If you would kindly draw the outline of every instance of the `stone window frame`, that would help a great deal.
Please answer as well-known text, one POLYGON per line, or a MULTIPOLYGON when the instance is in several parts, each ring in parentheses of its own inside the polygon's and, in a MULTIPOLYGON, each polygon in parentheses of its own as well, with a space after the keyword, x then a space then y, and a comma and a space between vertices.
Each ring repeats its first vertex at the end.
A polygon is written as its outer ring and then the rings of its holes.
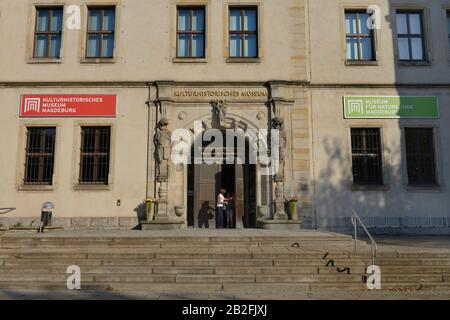
POLYGON ((372 41, 374 60, 347 60, 346 39, 345 16, 347 11, 366 11, 371 4, 367 3, 366 5, 356 4, 358 5, 350 5, 348 4, 340 6, 340 17, 339 19, 342 49, 342 59, 345 66, 378 66, 382 59, 381 53, 379 49, 379 30, 373 30, 372 41))
POLYGON ((34 3, 30 4, 29 10, 28 25, 27 29, 29 30, 28 35, 26 41, 26 52, 27 50, 26 59, 28 64, 60 64, 64 62, 65 50, 65 43, 64 39, 65 33, 65 25, 66 21, 65 16, 65 10, 66 8, 64 3, 56 3, 45 2, 41 3, 34 3), (37 12, 39 8, 54 8, 59 7, 63 10, 62 26, 61 35, 61 39, 60 58, 43 58, 35 57, 34 53, 35 39, 35 35, 37 19, 37 12))
POLYGON ((120 25, 121 9, 119 1, 109 1, 101 2, 97 1, 88 2, 81 5, 81 28, 79 31, 81 32, 79 49, 80 47, 79 55, 81 64, 93 64, 112 63, 116 63, 118 60, 120 48, 119 44, 120 38, 119 36, 120 32, 120 25), (114 42, 114 52, 112 58, 91 58, 87 57, 87 44, 88 24, 89 8, 94 7, 115 7, 115 19, 114 42))
POLYGON ((262 0, 250 1, 229 0, 223 3, 223 27, 224 33, 223 46, 224 50, 223 53, 226 63, 261 63, 264 57, 263 34, 264 36, 264 18, 263 14, 264 10, 264 5, 262 0), (230 57, 229 52, 229 15, 230 7, 255 7, 257 12, 257 18, 258 28, 257 32, 258 46, 258 57, 254 58, 238 57, 230 57))
POLYGON ((387 170, 386 141, 385 137, 386 125, 381 121, 374 121, 374 119, 356 120, 351 119, 351 122, 348 122, 345 127, 346 127, 347 143, 347 159, 350 170, 350 179, 348 183, 350 191, 354 192, 365 191, 384 192, 389 191, 390 187, 390 177, 387 170), (380 135, 381 162, 382 185, 360 185, 354 184, 353 176, 352 171, 352 152, 351 129, 356 128, 380 129, 380 135))
POLYGON ((401 157, 406 160, 402 162, 401 168, 402 176, 402 183, 404 190, 412 192, 442 192, 446 189, 444 175, 444 167, 442 159, 442 150, 439 120, 409 119, 401 121, 399 125, 401 132, 401 157), (429 186, 413 185, 409 185, 406 157, 406 152, 405 129, 408 128, 428 128, 433 130, 434 155, 435 159, 435 167, 436 185, 429 186))
POLYGON ((391 6, 390 14, 391 18, 391 24, 393 35, 393 49, 397 67, 431 67, 433 63, 432 31, 432 28, 430 23, 431 19, 430 14, 430 9, 422 4, 399 4, 391 6), (423 35, 423 39, 424 53, 427 59, 423 61, 406 61, 400 60, 398 46, 397 25, 396 21, 396 17, 397 11, 421 11, 422 15, 423 35))
MULTIPOLYGON (((448 22, 447 22, 450 17, 450 4, 443 4, 442 8, 444 19, 444 26, 447 26, 448 22)), ((447 43, 447 59, 450 64, 450 30, 448 30, 448 26, 444 32, 446 36, 445 39, 445 40, 447 43)))
POLYGON ((74 141, 73 148, 72 175, 71 179, 72 183, 72 191, 88 192, 91 191, 110 191, 114 189, 115 175, 116 131, 116 122, 109 120, 103 120, 99 119, 97 120, 78 120, 74 122, 73 127, 74 141), (110 127, 110 155, 108 179, 108 184, 79 184, 81 151, 81 127, 89 127, 87 126, 98 127, 110 127))
POLYGON ((170 58, 173 63, 206 63, 209 61, 210 51, 210 45, 209 45, 211 37, 210 34, 210 20, 211 0, 172 0, 170 8, 170 17, 169 21, 170 25, 169 30, 170 58), (205 14, 204 18, 205 22, 205 40, 204 57, 199 58, 181 57, 177 57, 177 37, 178 7, 204 7, 205 14))
POLYGON ((34 119, 20 120, 18 145, 19 149, 18 156, 20 160, 17 165, 16 176, 16 189, 20 192, 53 192, 58 188, 59 184, 60 153, 61 143, 61 137, 60 139, 62 125, 61 121, 42 120, 34 119), (56 131, 55 136, 54 164, 53 171, 52 185, 39 185, 25 184, 24 182, 26 154, 27 140, 27 130, 31 127, 54 127, 56 131))

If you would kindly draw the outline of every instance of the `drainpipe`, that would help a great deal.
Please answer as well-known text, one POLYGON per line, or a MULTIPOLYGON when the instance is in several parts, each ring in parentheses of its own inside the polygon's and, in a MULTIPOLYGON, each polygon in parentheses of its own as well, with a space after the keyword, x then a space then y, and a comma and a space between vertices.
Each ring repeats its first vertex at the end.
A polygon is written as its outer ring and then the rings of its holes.
MULTIPOLYGON (((311 150, 311 156, 312 186, 312 207, 314 218, 314 229, 318 230, 318 221, 316 205, 316 176, 315 169, 314 134, 313 107, 313 101, 311 89, 308 91, 309 96, 310 118, 310 122, 311 144, 310 142, 311 150)), ((310 0, 305 0, 306 7, 305 9, 306 13, 307 21, 305 21, 305 26, 307 33, 307 51, 308 77, 307 81, 311 84, 312 80, 311 53, 311 23, 310 16, 311 18, 310 9, 310 0)))

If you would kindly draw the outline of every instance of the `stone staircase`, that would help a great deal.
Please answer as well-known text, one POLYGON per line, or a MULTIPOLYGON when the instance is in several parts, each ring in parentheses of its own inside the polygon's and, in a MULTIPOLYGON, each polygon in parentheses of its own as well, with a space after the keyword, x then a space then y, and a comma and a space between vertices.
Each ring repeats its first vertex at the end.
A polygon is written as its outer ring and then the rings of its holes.
MULTIPOLYGON (((351 237, 329 233, 310 232, 281 234, 266 231, 250 235, 222 233, 218 235, 208 234, 157 232, 118 236, 111 232, 107 235, 81 235, 60 233, 39 235, 33 234, 6 234, 0 237, 0 290, 66 290, 67 266, 77 265, 81 268, 82 290, 129 292, 211 292, 229 294, 235 293, 280 292, 302 293, 324 291, 366 291, 366 268, 371 262, 368 246, 360 243, 361 253, 353 254, 351 237)), ((383 251, 378 255, 376 263, 382 269, 382 290, 450 290, 450 252, 413 252, 383 251)))

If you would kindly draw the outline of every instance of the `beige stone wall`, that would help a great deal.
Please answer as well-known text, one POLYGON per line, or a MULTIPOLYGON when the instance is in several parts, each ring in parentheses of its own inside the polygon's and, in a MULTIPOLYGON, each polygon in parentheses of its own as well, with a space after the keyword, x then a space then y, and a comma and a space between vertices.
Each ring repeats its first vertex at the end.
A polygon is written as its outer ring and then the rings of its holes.
MULTIPOLYGON (((146 185, 148 109, 145 103, 148 96, 148 87, 137 88, 1 88, 0 99, 3 111, 0 116, 1 127, 0 144, 2 150, 0 158, 0 190, 1 196, 0 207, 17 207, 15 211, 2 218, 30 218, 24 223, 30 223, 33 219, 38 224, 41 206, 45 201, 52 201, 55 205, 54 218, 111 217, 110 225, 118 224, 119 217, 123 225, 130 226, 134 224, 137 216, 135 210, 146 197, 146 185), (49 92, 55 94, 117 94, 117 117, 113 119, 89 118, 42 118, 36 119, 18 118, 21 94, 44 94, 49 92), (112 125, 110 183, 108 190, 78 190, 77 186, 79 171, 80 125, 112 125), (33 191, 20 190, 22 186, 25 156, 26 130, 27 125, 56 126, 56 136, 54 182, 49 190, 33 191), (121 206, 116 205, 120 198, 121 206)), ((56 222, 66 225, 70 222, 64 219, 56 222)), ((84 224, 89 223, 85 220, 79 223, 84 224)))
POLYGON ((330 228, 348 228, 351 210, 355 209, 364 219, 369 226, 381 228, 391 225, 394 231, 400 227, 398 219, 403 218, 403 224, 411 230, 416 229, 416 224, 422 228, 443 226, 449 217, 448 208, 450 203, 448 159, 450 155, 449 140, 450 132, 446 123, 450 117, 447 107, 450 105, 450 94, 447 90, 408 89, 400 91, 392 89, 337 89, 333 90, 319 89, 312 91, 313 121, 314 183, 317 220, 319 227, 330 228), (441 120, 420 120, 373 119, 371 120, 343 119, 342 98, 345 95, 438 95, 441 107, 441 120), (353 127, 381 127, 382 141, 383 174, 385 187, 380 190, 357 190, 353 188, 350 130, 353 127), (412 188, 408 185, 403 131, 405 127, 434 127, 437 174, 439 186, 434 188, 412 188))
POLYGON ((309 22, 312 84, 379 84, 412 83, 428 84, 447 83, 450 78, 450 60, 446 19, 446 9, 450 8, 450 2, 446 0, 420 1, 402 0, 375 0, 371 1, 353 0, 315 0, 309 2, 309 22), (344 11, 351 8, 365 9, 370 5, 377 5, 381 10, 381 30, 376 30, 376 43, 378 62, 375 66, 346 66, 344 11), (428 67, 400 67, 396 60, 397 50, 395 10, 399 8, 423 9, 426 37, 431 63, 428 67))
POLYGON ((299 208, 300 216, 305 226, 313 226, 313 212, 311 176, 311 152, 310 143, 311 139, 310 124, 309 91, 294 87, 292 89, 294 100, 293 107, 291 111, 291 122, 290 155, 292 164, 289 170, 288 180, 285 192, 287 198, 293 197, 297 197, 299 201, 299 208))
POLYGON ((449 199, 448 182, 450 178, 448 170, 449 147, 447 123, 449 118, 450 76, 449 52, 446 13, 450 6, 449 0, 424 1, 378 0, 367 2, 359 0, 338 1, 316 0, 309 2, 309 18, 311 78, 311 96, 312 168, 315 204, 315 218, 319 227, 342 230, 350 228, 351 209, 356 209, 368 226, 384 232, 409 232, 448 233, 449 217, 448 211, 449 199), (347 95, 395 96, 399 95, 438 96, 441 115, 440 120, 428 120, 424 119, 410 120, 383 119, 377 120, 347 120, 343 118, 343 98, 347 95), (382 133, 383 171, 386 187, 382 190, 363 190, 357 191, 352 188, 352 169, 350 127, 380 127, 382 133), (362 10, 373 3, 381 8, 381 30, 376 31, 377 64, 368 66, 346 66, 344 9, 358 8, 362 10), (439 187, 416 189, 408 187, 403 130, 406 126, 433 127, 435 134, 436 162, 439 187), (395 25, 395 12, 397 8, 423 9, 426 39, 430 61, 427 66, 401 66, 397 59, 397 43, 395 25))
POLYGON ((80 5, 82 9, 82 26, 80 30, 63 30, 62 58, 60 63, 36 63, 32 60, 33 36, 35 16, 33 6, 41 4, 61 4, 65 2, 56 0, 17 0, 0 2, 0 38, 9 45, 2 47, 0 54, 0 82, 41 81, 67 82, 88 81, 146 81, 163 80, 186 81, 265 81, 273 79, 286 80, 306 80, 306 46, 305 39, 304 0, 256 0, 248 1, 226 0, 103 0, 94 1, 78 0, 69 1, 66 5, 80 5), (259 9, 261 59, 254 63, 227 63, 228 42, 227 38, 228 4, 258 5, 259 9), (199 63, 174 63, 175 49, 176 13, 175 9, 177 4, 204 4, 207 8, 207 58, 199 63), (99 64, 83 63, 86 27, 86 4, 116 4, 117 11, 116 40, 115 57, 113 63, 103 63, 99 64))
MULTIPOLYGON (((149 111, 145 103, 166 96, 172 100, 168 108, 170 129, 189 128, 195 119, 206 119, 211 116, 210 99, 178 98, 171 92, 157 92, 157 80, 171 80, 177 89, 190 88, 197 90, 223 89, 231 85, 238 90, 257 88, 267 91, 267 81, 308 81, 307 44, 307 9, 305 0, 259 0, 249 1, 227 0, 101 0, 95 1, 75 0, 65 3, 55 0, 18 0, 0 2, 0 39, 9 45, 0 49, 0 102, 5 111, 1 113, 0 162, 2 200, 0 206, 13 206, 18 208, 0 221, 10 224, 21 219, 26 225, 39 218, 41 203, 47 200, 54 202, 56 224, 68 226, 133 226, 142 210, 139 206, 146 195, 156 197, 158 185, 155 181, 155 170, 153 136, 158 117, 157 107, 151 102, 149 111), (19 118, 20 94, 35 94, 113 93, 118 95, 118 116, 114 119, 90 118, 61 118, 35 119, 19 118), (74 190, 78 176, 79 148, 79 125, 84 124, 111 124, 113 128, 111 172, 111 184, 108 190, 74 190), (57 125, 57 136, 54 183, 47 191, 20 191, 23 172, 25 131, 26 125, 57 125), (60 61, 38 61, 32 57, 36 5, 81 5, 81 30, 64 29, 60 61), (260 59, 251 63, 232 63, 227 61, 228 44, 227 35, 228 5, 257 5, 259 13, 259 42, 260 59), (88 63, 84 58, 87 17, 86 4, 116 5, 116 43, 114 59, 105 63, 88 63), (205 5, 207 22, 206 41, 206 58, 196 63, 189 63, 175 59, 176 7, 178 5, 205 5), (178 117, 183 111, 187 117, 178 117), (120 198, 121 206, 116 205, 120 198)), ((291 146, 287 168, 287 196, 298 195, 306 208, 302 213, 310 222, 311 206, 309 182, 309 126, 308 95, 305 90, 286 86, 286 90, 280 98, 290 100, 281 107, 289 133, 291 146)), ((234 117, 257 128, 267 128, 269 113, 266 103, 269 95, 261 98, 230 102, 229 108, 234 117), (264 114, 260 120, 255 116, 259 113, 264 114)), ((169 208, 184 204, 186 199, 186 170, 171 169, 169 208)))

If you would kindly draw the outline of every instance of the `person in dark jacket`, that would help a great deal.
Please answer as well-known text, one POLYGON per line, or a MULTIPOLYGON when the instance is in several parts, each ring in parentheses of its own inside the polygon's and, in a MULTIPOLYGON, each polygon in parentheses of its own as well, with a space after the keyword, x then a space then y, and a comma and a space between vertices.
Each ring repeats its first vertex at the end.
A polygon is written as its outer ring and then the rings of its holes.
POLYGON ((227 205, 227 211, 226 209, 227 217, 227 228, 233 228, 235 221, 236 206, 235 205, 235 197, 233 193, 230 194, 229 193, 227 199, 226 197, 227 205))

